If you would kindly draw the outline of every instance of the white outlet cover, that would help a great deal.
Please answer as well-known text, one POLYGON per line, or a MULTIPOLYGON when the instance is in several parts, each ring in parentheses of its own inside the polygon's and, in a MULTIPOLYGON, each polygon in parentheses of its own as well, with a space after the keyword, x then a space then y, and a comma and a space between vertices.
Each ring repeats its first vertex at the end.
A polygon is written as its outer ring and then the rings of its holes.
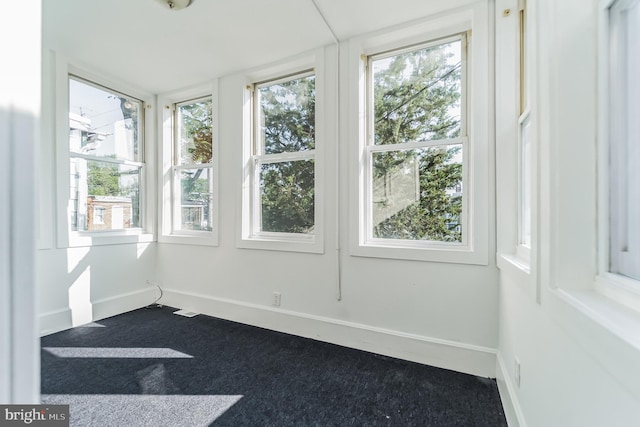
POLYGON ((272 305, 275 306, 280 306, 281 302, 281 293, 275 292, 273 294, 273 298, 272 305))

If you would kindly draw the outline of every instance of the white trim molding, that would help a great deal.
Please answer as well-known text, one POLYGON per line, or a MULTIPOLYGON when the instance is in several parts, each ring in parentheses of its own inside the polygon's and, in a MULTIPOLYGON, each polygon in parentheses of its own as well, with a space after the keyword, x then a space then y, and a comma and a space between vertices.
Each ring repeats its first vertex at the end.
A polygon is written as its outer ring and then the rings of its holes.
POLYGON ((149 242, 155 240, 155 208, 156 203, 154 171, 155 165, 155 138, 154 119, 155 96, 106 77, 89 69, 76 67, 69 59, 58 53, 50 53, 54 57, 55 65, 51 71, 54 75, 55 111, 55 122, 56 202, 56 223, 57 247, 61 248, 116 244, 149 242), (92 232, 72 231, 69 216, 69 201, 70 197, 69 178, 70 169, 69 162, 70 157, 69 144, 69 76, 72 75, 104 87, 114 92, 126 94, 141 101, 144 111, 142 153, 140 187, 142 196, 140 202, 142 228, 100 232, 92 232))
MULTIPOLYGON (((158 288, 154 286, 148 286, 142 289, 97 300, 91 302, 91 310, 92 314, 91 321, 96 321, 141 308, 153 303, 158 297, 158 288)), ((67 307, 60 309, 40 314, 39 318, 39 322, 41 326, 40 335, 44 336, 82 325, 73 323, 72 310, 67 307)))
POLYGON ((324 156, 326 140, 325 135, 329 133, 326 119, 325 106, 332 91, 325 72, 325 49, 321 48, 258 69, 250 70, 242 76, 244 98, 242 106, 242 138, 243 142, 241 166, 242 174, 237 220, 236 247, 240 248, 324 254, 325 215, 325 165, 324 156), (314 234, 282 233, 255 233, 256 191, 257 179, 253 162, 259 157, 267 156, 256 156, 255 147, 254 121, 255 109, 253 103, 255 86, 264 82, 277 81, 298 75, 302 76, 311 71, 315 77, 315 149, 309 152, 285 155, 281 158, 302 159, 313 157, 314 163, 314 234))
POLYGON ((0 54, 4 60, 0 72, 0 279, 0 402, 4 404, 17 404, 38 403, 40 399, 40 354, 37 333, 37 299, 36 256, 37 210, 36 193, 38 185, 35 164, 39 147, 41 118, 41 2, 37 0, 29 0, 4 4, 0 17, 0 54))
MULTIPOLYGON (((349 146, 347 154, 349 161, 349 196, 350 254, 355 256, 465 264, 488 265, 493 193, 490 155, 493 151, 492 127, 493 95, 492 59, 493 55, 490 8, 489 2, 478 2, 413 23, 354 38, 349 41, 346 65, 346 71, 343 75, 349 106, 347 123, 349 146), (368 196, 371 179, 367 179, 369 164, 368 155, 373 149, 367 140, 367 58, 381 53, 445 39, 463 33, 462 43, 469 47, 461 53, 466 65, 463 71, 462 83, 466 98, 465 109, 462 113, 465 135, 461 135, 460 141, 463 146, 463 178, 464 194, 462 218, 462 241, 459 245, 444 242, 370 238, 366 218, 370 218, 368 196)), ((458 142, 442 140, 448 144, 458 142)))
POLYGON ((375 327, 357 323, 253 304, 172 289, 165 289, 161 302, 165 305, 197 312, 211 316, 237 322, 361 350, 483 377, 495 378, 496 360, 496 350, 491 348, 375 327))
POLYGON ((509 370, 506 367, 502 354, 498 351, 496 361, 496 380, 504 412, 509 427, 526 427, 527 425, 525 418, 519 403, 513 382, 508 374, 509 370))

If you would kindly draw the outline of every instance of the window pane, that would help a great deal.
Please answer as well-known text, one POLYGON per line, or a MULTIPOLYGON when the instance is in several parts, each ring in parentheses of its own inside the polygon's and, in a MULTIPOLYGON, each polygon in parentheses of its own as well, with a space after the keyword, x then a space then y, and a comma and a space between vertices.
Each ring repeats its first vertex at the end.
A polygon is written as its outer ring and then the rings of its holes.
POLYGON ((181 230, 189 230, 212 231, 212 223, 211 219, 212 211, 212 189, 213 184, 211 168, 195 168, 191 169, 182 169, 178 171, 180 184, 181 200, 179 208, 180 210, 180 222, 179 226, 181 230))
POLYGON ((315 76, 311 75, 272 85, 259 87, 258 92, 260 112, 258 127, 259 137, 264 147, 264 154, 269 154, 310 150, 315 149, 315 76))
POLYGON ((179 105, 177 109, 178 122, 178 164, 201 164, 212 163, 212 99, 207 99, 185 104, 179 105))
POLYGON ((640 213, 640 145, 640 83, 637 77, 640 73, 640 3, 636 1, 616 1, 612 7, 612 47, 611 81, 612 109, 610 116, 611 135, 610 158, 610 271, 640 280, 640 224, 638 220, 640 213))
POLYGON ((379 145, 454 138, 460 135, 462 88, 461 84, 462 58, 462 43, 460 40, 379 59, 372 60, 373 108, 373 122, 374 144, 379 145))
POLYGON ((297 161, 274 163, 264 163, 259 165, 261 201, 261 232, 277 232, 314 234, 314 160, 301 160, 297 161))
POLYGON ((374 238, 455 242, 462 242, 461 218, 462 206, 462 145, 450 145, 449 146, 386 152, 373 152, 372 157, 373 176, 371 208, 372 216, 372 234, 374 238))
POLYGON ((72 78, 69 81, 69 95, 70 109, 69 113, 70 131, 69 150, 73 152, 102 157, 110 157, 126 160, 141 161, 139 141, 142 137, 142 105, 141 101, 114 93, 105 88, 100 88, 72 78))
POLYGON ((141 167, 86 160, 79 158, 70 158, 71 181, 70 185, 71 191, 70 210, 72 230, 79 231, 116 230, 140 227, 140 181, 141 167))

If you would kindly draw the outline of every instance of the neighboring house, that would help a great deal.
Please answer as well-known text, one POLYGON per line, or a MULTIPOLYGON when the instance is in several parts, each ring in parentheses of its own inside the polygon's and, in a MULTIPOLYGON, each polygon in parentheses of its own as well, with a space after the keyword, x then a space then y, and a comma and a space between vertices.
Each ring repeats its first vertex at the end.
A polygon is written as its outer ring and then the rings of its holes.
MULTIPOLYGON (((102 196, 88 194, 88 173, 87 160, 83 158, 72 158, 70 162, 70 174, 71 181, 69 210, 72 230, 89 231, 118 230, 132 227, 132 198, 117 196, 102 196)), ((108 135, 104 133, 97 132, 92 127, 91 119, 81 115, 69 112, 69 124, 70 132, 69 143, 71 151, 84 154, 95 155, 96 150, 102 145, 108 135)), ((124 123, 119 123, 120 127, 124 127, 124 123)), ((124 178, 118 177, 119 182, 124 178)))
POLYGON ((97 196, 89 195, 87 199, 87 231, 116 230, 130 228, 132 219, 132 199, 127 197, 103 196, 97 196))

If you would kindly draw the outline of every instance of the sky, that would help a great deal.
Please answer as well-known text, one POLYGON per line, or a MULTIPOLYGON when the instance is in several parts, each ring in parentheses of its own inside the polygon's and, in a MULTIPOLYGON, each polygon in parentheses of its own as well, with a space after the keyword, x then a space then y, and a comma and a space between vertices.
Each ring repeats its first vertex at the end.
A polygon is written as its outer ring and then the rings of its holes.
MULTIPOLYGON (((114 135, 114 123, 123 120, 123 114, 121 109, 119 96, 78 80, 71 78, 69 81, 69 92, 70 112, 78 114, 91 120, 91 128, 97 132, 107 134, 106 138, 95 151, 90 153, 97 156, 107 156, 115 153, 116 139, 114 135)), ((133 106, 138 105, 139 111, 141 110, 141 104, 138 100, 130 99, 133 106)))

